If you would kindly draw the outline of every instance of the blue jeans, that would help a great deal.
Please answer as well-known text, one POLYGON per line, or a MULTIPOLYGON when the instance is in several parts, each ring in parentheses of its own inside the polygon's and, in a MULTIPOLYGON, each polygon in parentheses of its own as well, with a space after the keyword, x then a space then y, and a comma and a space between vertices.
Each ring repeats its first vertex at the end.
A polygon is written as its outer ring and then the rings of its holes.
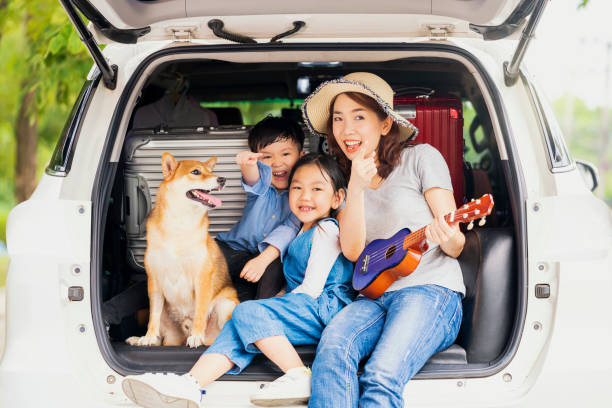
POLYGON ((326 321, 330 320, 340 307, 330 312, 324 294, 315 299, 304 293, 289 293, 282 297, 248 301, 238 304, 233 312, 232 318, 226 322, 221 332, 214 342, 204 353, 224 354, 234 363, 234 367, 227 372, 231 374, 238 374, 251 363, 255 355, 262 352, 253 344, 258 340, 274 336, 286 336, 292 345, 314 345, 318 343, 326 321))
POLYGON ((432 355, 449 347, 457 336, 462 318, 461 294, 435 284, 411 287, 385 293, 375 300, 361 297, 340 311, 325 329, 318 347, 312 370, 311 398, 308 407, 403 407, 402 393, 405 385, 422 367, 432 355), (357 376, 358 364, 370 354, 361 377, 357 376))

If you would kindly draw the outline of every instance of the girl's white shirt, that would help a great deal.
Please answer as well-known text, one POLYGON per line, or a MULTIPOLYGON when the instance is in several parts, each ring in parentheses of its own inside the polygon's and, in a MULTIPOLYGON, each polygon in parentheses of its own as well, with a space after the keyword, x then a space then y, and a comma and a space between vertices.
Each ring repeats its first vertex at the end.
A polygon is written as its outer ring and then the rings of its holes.
POLYGON ((303 282, 291 292, 294 293, 305 293, 316 299, 322 292, 332 267, 341 251, 339 240, 339 228, 333 221, 329 220, 315 225, 313 235, 310 254, 303 282))

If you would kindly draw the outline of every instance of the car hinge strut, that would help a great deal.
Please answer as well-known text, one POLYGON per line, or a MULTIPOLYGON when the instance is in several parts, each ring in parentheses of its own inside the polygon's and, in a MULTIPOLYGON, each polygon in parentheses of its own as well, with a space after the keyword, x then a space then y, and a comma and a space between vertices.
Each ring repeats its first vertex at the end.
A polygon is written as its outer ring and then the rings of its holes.
POLYGON ((519 66, 523 59, 530 41, 533 38, 535 29, 537 25, 545 7, 549 0, 539 0, 537 4, 536 4, 527 24, 522 32, 520 40, 511 62, 506 61, 503 65, 505 85, 509 87, 512 86, 517 82, 519 75, 519 66))
POLYGON ((87 28, 76 10, 70 0, 59 0, 66 12, 69 18, 79 34, 82 41, 86 47, 90 55, 100 70, 104 84, 107 88, 112 90, 116 88, 117 73, 118 69, 117 65, 110 66, 108 62, 105 58, 97 44, 91 32, 87 28))
POLYGON ((525 23, 526 19, 533 11, 534 7, 538 0, 522 0, 505 20, 505 21, 498 25, 492 26, 479 25, 470 23, 469 26, 471 30, 482 35, 484 40, 489 41, 502 39, 511 35, 522 27, 525 23))

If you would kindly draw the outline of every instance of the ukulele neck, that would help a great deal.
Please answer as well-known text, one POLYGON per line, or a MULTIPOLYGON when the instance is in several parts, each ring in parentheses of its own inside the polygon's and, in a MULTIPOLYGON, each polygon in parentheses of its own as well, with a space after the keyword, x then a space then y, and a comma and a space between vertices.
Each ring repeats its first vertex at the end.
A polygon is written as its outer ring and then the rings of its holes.
MULTIPOLYGON (((423 227, 418 230, 413 232, 404 238, 403 245, 404 251, 408 248, 421 247, 426 238, 425 231, 427 227, 423 227)), ((444 216, 444 220, 450 225, 459 222, 456 218, 456 214, 450 213, 444 216)))

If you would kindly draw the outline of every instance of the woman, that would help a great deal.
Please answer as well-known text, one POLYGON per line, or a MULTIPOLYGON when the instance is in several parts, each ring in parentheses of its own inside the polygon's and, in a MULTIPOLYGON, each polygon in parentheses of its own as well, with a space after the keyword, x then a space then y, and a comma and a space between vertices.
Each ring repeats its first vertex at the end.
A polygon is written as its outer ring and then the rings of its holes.
POLYGON ((382 78, 370 73, 352 73, 342 78, 324 83, 307 98, 302 107, 305 120, 312 131, 327 136, 330 147, 340 164, 350 176, 345 206, 338 215, 342 253, 350 260, 355 262, 365 246, 373 240, 389 238, 401 228, 418 229, 427 224, 426 235, 431 247, 413 273, 396 281, 378 298, 373 300, 362 296, 338 313, 323 333, 313 365, 311 407, 355 407, 360 406, 403 407, 403 387, 433 354, 450 346, 456 338, 462 318, 462 297, 465 292, 461 271, 456 258, 463 249, 465 238, 457 225, 447 225, 442 216, 456 209, 448 168, 440 153, 428 144, 407 146, 405 141, 416 134, 417 128, 393 111, 393 90, 382 78), (360 379, 357 375, 358 364, 370 355, 360 379))

